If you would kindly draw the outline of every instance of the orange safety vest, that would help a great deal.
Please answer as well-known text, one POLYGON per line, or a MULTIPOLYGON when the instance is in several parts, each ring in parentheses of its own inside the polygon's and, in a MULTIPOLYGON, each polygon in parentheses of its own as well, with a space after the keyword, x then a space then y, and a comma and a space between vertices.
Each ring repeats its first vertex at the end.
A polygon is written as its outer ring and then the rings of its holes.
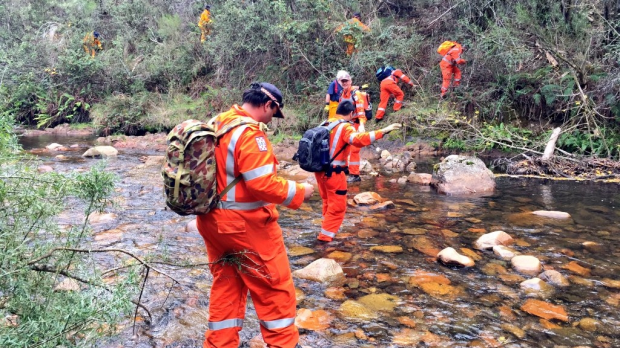
POLYGON ((369 101, 368 94, 357 89, 353 90, 351 88, 348 90, 344 90, 339 101, 342 102, 346 100, 350 101, 354 104, 356 109, 354 113, 354 118, 356 118, 362 123, 367 123, 366 111, 371 110, 371 106, 369 101))
POLYGON ((444 62, 448 64, 453 66, 457 64, 463 64, 465 61, 461 58, 460 54, 462 53, 462 47, 460 44, 456 44, 455 46, 450 49, 442 59, 442 63, 444 62))
MULTIPOLYGON (((273 152, 272 146, 263 130, 263 126, 251 125, 242 125, 220 138, 215 152, 217 171, 217 189, 219 193, 239 175, 243 178, 223 196, 216 208, 212 211, 216 213, 218 209, 238 210, 240 214, 255 214, 248 212, 265 206, 269 210, 275 210, 274 204, 280 204, 296 210, 304 201, 304 189, 302 185, 290 180, 286 180, 276 175, 276 167, 278 163, 273 152)), ((215 125, 217 130, 237 117, 251 117, 248 113, 235 104, 230 110, 221 114, 216 118, 215 125)), ((264 209, 256 212, 266 213, 266 218, 277 217, 277 213, 269 212, 264 209)), ((253 219, 261 217, 253 215, 253 219)))
MULTIPOLYGON (((330 138, 330 159, 347 144, 360 148, 371 144, 375 141, 381 139, 384 135, 380 130, 363 133, 358 133, 351 123, 345 122, 337 126, 331 131, 330 138)), ((348 166, 348 160, 350 151, 350 147, 347 147, 337 155, 332 162, 332 166, 348 166)), ((329 123, 340 120, 339 116, 328 120, 329 123)))

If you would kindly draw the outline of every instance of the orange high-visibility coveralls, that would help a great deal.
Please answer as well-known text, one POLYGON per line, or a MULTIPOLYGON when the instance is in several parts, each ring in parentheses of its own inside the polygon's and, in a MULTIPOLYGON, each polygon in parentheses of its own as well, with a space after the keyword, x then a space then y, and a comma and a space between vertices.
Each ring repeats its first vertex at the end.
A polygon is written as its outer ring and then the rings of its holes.
MULTIPOLYGON (((346 174, 342 171, 338 171, 338 167, 347 167, 350 148, 347 147, 336 157, 332 163, 336 170, 329 176, 324 172, 319 172, 315 173, 320 195, 323 201, 322 212, 323 218, 321 231, 317 239, 328 242, 332 241, 339 229, 345 217, 347 202, 347 187, 346 174)), ((358 147, 363 147, 371 144, 376 140, 383 138, 383 133, 380 131, 375 131, 362 133, 358 133, 351 123, 345 122, 332 129, 330 136, 330 159, 346 144, 358 147)), ((329 123, 339 120, 338 116, 328 119, 329 123)))
POLYGON ((96 53, 96 49, 102 49, 102 47, 101 43, 99 39, 94 37, 93 32, 86 34, 83 40, 83 47, 85 52, 93 58, 95 57, 96 53))
MULTIPOLYGON (((360 30, 366 32, 370 32, 370 28, 364 24, 357 18, 352 18, 345 23, 339 26, 336 30, 336 32, 339 32, 345 28, 347 28, 350 30, 360 30)), ((352 34, 344 34, 344 41, 347 45, 346 52, 347 56, 351 56, 356 50, 356 46, 357 40, 352 34)))
MULTIPOLYGON (((356 109, 354 113, 354 119, 352 125, 357 133, 361 123, 365 125, 367 121, 366 112, 372 112, 371 105, 369 102, 367 93, 361 91, 355 88, 351 88, 348 90, 344 90, 341 96, 340 101, 350 100, 355 105, 356 109)), ((351 175, 360 175, 360 169, 361 157, 360 155, 361 147, 351 146, 350 149, 350 153, 348 165, 349 173, 351 175)))
POLYGON ((211 29, 210 24, 211 26, 210 11, 206 9, 202 12, 202 13, 198 22, 198 25, 201 30, 201 42, 202 42, 206 41, 206 37, 210 34, 211 29))
POLYGON ((385 114, 388 102, 391 96, 395 98, 392 110, 397 111, 401 109, 404 98, 404 93, 398 85, 398 82, 401 80, 413 87, 413 82, 399 69, 395 69, 390 76, 381 81, 380 88, 380 101, 377 112, 376 117, 377 120, 382 120, 385 114))
MULTIPOLYGON (((296 210, 304 201, 304 186, 276 176, 276 159, 269 141, 258 125, 241 125, 222 137, 215 151, 217 171, 217 189, 219 193, 240 174, 242 179, 223 196, 217 207, 208 213, 197 217, 197 227, 205 242, 213 280, 210 296, 208 329, 203 347, 239 347, 239 335, 245 315, 248 290, 260 320, 262 336, 268 347, 293 348, 298 342, 299 334, 294 323, 296 312, 296 297, 288 260, 278 219, 279 215, 274 204, 280 204, 296 210), (228 256, 230 260, 222 262, 228 256)), ((250 117, 247 112, 237 105, 217 117, 216 126, 221 127, 238 117, 250 117)))
POLYGON ((453 86, 455 87, 460 85, 461 77, 461 70, 456 66, 467 62, 461 58, 462 48, 461 44, 457 44, 452 47, 442 59, 440 63, 440 67, 442 72, 443 80, 441 88, 441 96, 443 97, 448 90, 449 89, 452 77, 454 77, 454 81, 453 86))

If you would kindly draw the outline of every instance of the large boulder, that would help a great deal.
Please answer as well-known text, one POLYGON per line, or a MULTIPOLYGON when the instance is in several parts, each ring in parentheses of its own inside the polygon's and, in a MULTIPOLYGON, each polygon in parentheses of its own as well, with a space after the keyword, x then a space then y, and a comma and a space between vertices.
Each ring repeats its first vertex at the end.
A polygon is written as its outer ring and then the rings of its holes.
POLYGON ((433 174, 431 185, 435 187, 441 193, 452 195, 459 195, 492 192, 495 190, 495 180, 493 174, 480 159, 470 156, 451 155, 445 158, 437 167, 433 174))

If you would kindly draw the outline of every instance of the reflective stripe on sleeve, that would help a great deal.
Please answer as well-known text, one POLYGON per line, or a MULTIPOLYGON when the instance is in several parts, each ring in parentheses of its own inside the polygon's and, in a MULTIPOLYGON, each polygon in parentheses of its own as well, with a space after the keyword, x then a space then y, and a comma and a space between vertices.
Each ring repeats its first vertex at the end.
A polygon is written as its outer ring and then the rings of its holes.
MULTIPOLYGON (((228 185, 234 181, 235 177, 234 173, 235 167, 235 156, 234 156, 236 145, 241 135, 248 127, 247 125, 243 125, 234 130, 228 147, 228 152, 226 162, 226 172, 227 174, 226 185, 228 185)), ((231 201, 235 201, 235 185, 227 192, 227 200, 231 201)))
POLYGON ((376 139, 376 135, 375 131, 371 131, 373 132, 370 132, 370 137, 371 143, 375 141, 376 139))
POLYGON ((217 206, 218 209, 231 210, 252 210, 260 208, 272 204, 267 202, 262 201, 248 202, 221 201, 220 201, 217 206))
POLYGON ((217 322, 208 322, 208 326, 209 330, 219 330, 236 327, 243 327, 243 319, 237 319, 239 318, 235 319, 229 319, 217 322))
POLYGON ((385 108, 380 108, 382 107, 378 108, 378 111, 385 111, 385 108))
POLYGON ((360 165, 360 162, 349 162, 349 166, 354 165, 360 165))
POLYGON ((275 329, 285 328, 289 326, 294 324, 295 320, 294 316, 293 318, 287 318, 275 320, 267 321, 259 320, 260 324, 265 328, 270 330, 275 329))
POLYGON ((246 172, 242 174, 244 181, 250 181, 257 178, 273 173, 273 164, 269 164, 251 170, 246 172))
POLYGON ((332 238, 334 238, 336 234, 335 232, 331 232, 324 229, 321 229, 321 234, 328 236, 332 238))
POLYGON ((288 192, 287 197, 283 203, 281 204, 285 206, 286 206, 290 205, 296 194, 297 189, 296 188, 296 182, 288 180, 288 192))

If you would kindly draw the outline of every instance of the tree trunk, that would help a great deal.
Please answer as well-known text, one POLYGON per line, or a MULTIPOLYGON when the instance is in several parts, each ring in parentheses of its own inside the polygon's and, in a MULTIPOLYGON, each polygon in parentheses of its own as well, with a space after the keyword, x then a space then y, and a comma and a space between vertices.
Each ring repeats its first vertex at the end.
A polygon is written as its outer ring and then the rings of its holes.
POLYGON ((561 128, 559 127, 554 129, 552 133, 549 141, 546 146, 542 159, 543 161, 550 160, 553 156, 555 148, 555 145, 559 136, 561 132, 561 128))

